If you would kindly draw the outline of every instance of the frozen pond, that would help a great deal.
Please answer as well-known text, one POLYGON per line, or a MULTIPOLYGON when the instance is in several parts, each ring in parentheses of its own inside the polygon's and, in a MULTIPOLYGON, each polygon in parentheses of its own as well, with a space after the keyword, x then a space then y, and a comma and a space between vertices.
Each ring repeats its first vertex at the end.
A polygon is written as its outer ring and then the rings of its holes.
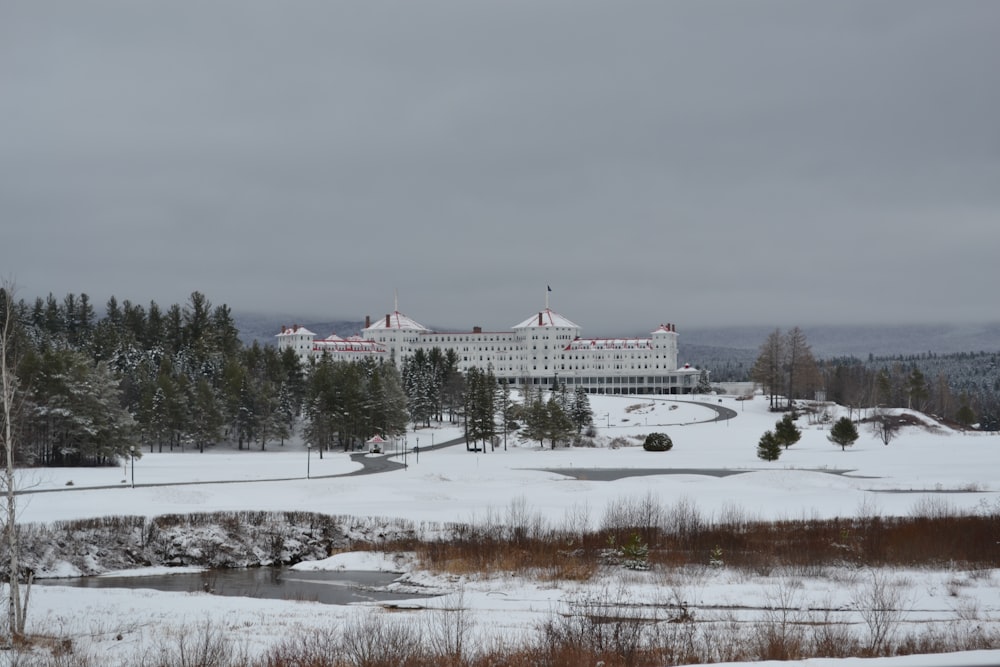
POLYGON ((359 571, 300 571, 283 568, 259 568, 212 570, 196 573, 159 574, 144 576, 98 576, 62 579, 36 579, 37 584, 91 588, 148 589, 169 592, 206 592, 217 595, 274 599, 312 601, 327 604, 345 605, 354 603, 377 602, 427 597, 419 594, 392 592, 380 590, 397 580, 398 575, 385 572, 359 571))

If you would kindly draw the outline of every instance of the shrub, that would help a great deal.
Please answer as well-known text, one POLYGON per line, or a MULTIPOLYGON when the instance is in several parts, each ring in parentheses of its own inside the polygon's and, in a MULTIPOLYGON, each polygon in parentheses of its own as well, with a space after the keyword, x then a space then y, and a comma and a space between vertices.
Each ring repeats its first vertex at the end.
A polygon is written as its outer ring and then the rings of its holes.
POLYGON ((631 446, 631 444, 627 438, 619 436, 614 438, 609 444, 609 449, 617 449, 625 447, 631 446))
POLYGON ((669 451, 673 445, 671 438, 667 435, 663 433, 650 433, 646 438, 642 447, 647 451, 669 451))
POLYGON ((648 555, 648 545, 642 540, 640 536, 636 533, 624 544, 619 549, 619 555, 625 568, 635 570, 645 570, 649 569, 648 555))

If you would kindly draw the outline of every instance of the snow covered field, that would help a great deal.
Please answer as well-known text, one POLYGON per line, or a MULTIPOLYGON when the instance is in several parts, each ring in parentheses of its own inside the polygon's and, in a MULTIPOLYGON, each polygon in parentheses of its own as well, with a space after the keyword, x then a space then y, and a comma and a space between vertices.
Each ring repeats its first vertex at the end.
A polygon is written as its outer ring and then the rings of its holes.
MULTIPOLYGON (((677 397, 673 400, 591 396, 601 447, 548 450, 510 439, 506 450, 470 454, 463 444, 429 452, 425 447, 460 435, 453 427, 422 429, 408 436, 409 446, 422 445, 419 457, 409 451, 406 470, 338 478, 360 467, 344 453, 309 454, 300 442, 268 446, 268 451, 146 452, 131 467, 24 471, 20 520, 35 522, 125 514, 146 516, 224 510, 304 510, 324 513, 407 518, 417 523, 476 522, 520 505, 558 525, 570 517, 585 517, 596 527, 609 503, 654 493, 664 506, 690 502, 707 518, 738 508, 753 519, 913 514, 916 510, 997 512, 1000 507, 1000 438, 994 435, 955 432, 943 426, 907 427, 887 447, 864 427, 857 443, 844 451, 827 440, 829 426, 799 418, 804 437, 772 464, 756 458, 756 441, 777 419, 761 396, 745 402, 731 397, 677 397), (608 447, 612 439, 642 436, 655 430, 669 433, 675 446, 663 454, 643 451, 640 438, 627 447, 608 447), (596 482, 598 469, 687 469, 685 474, 638 475, 596 482), (736 418, 717 422, 715 412, 697 400, 736 410, 736 418), (557 474, 553 469, 572 469, 574 475, 557 474)), ((757 577, 720 568, 706 568, 695 577, 673 578, 669 573, 624 571, 595 585, 553 585, 547 582, 432 577, 388 556, 345 554, 299 567, 402 570, 410 582, 427 585, 447 595, 415 603, 425 607, 461 605, 469 610, 475 636, 510 636, 529 631, 550 614, 605 590, 650 608, 683 600, 695 608, 698 620, 764 613, 781 599, 805 622, 814 608, 845 614, 845 622, 862 624, 851 608, 873 575, 895 581, 907 608, 903 624, 979 625, 995 631, 1000 623, 998 572, 941 571, 836 572, 813 578, 776 574, 757 577)), ((306 627, 328 628, 380 609, 149 591, 33 587, 28 631, 70 636, 97 654, 115 661, 186 629, 213 624, 251 654, 306 627)), ((865 665, 1000 665, 999 651, 865 661, 865 665)), ((796 664, 815 666, 859 664, 853 661, 811 660, 796 664)))

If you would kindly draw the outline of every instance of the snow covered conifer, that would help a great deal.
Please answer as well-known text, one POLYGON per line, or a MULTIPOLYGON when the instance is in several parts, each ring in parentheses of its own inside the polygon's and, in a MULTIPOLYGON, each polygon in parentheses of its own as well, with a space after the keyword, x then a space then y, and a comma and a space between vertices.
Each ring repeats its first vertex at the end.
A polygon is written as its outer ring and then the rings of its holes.
POLYGON ((767 461, 776 461, 781 456, 782 446, 773 431, 768 430, 761 437, 758 444, 757 451, 758 458, 767 461))
POLYGON ((775 424, 774 436, 780 444, 786 449, 791 445, 797 443, 801 437, 801 431, 795 424, 791 414, 787 414, 775 424))
POLYGON ((830 441, 842 447, 842 451, 846 451, 846 446, 852 445, 859 437, 858 431, 852 420, 847 417, 841 417, 833 426, 828 437, 830 441))
POLYGON ((592 424, 593 420, 593 412, 587 394, 583 388, 579 387, 575 392, 570 411, 572 420, 576 428, 578 436, 582 432, 583 428, 592 424))

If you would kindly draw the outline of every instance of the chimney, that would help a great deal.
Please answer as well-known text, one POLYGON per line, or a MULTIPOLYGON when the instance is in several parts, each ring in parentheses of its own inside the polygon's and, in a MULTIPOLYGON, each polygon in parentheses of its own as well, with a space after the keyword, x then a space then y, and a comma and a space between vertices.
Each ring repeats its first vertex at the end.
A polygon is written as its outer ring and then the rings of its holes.
POLYGON ((386 314, 385 319, 385 324, 386 328, 390 328, 391 324, 390 314, 386 314))
POLYGON ((366 315, 365 318, 365 324, 364 328, 368 329, 371 325, 371 320, 370 315, 366 315))
POLYGON ((481 334, 482 330, 481 326, 474 326, 473 329, 473 333, 476 334, 481 334))
POLYGON ((543 317, 543 313, 539 311, 538 316, 538 326, 544 326, 543 317))

